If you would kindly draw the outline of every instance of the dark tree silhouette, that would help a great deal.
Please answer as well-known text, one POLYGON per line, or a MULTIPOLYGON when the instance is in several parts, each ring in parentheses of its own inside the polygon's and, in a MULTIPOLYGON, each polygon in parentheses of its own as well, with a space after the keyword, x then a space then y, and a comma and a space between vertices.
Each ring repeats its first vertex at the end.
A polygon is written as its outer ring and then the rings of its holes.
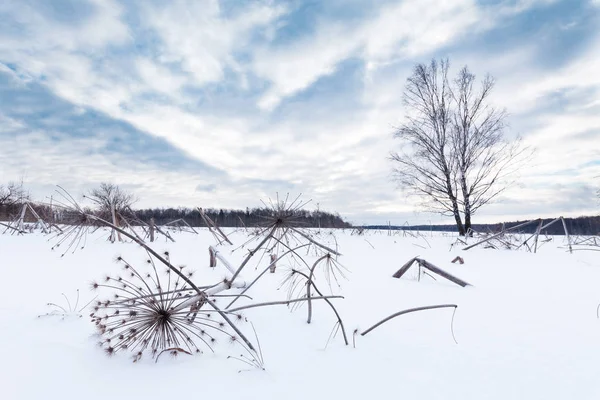
POLYGON ((95 203, 99 216, 105 219, 112 220, 111 215, 114 206, 115 213, 126 214, 130 208, 137 200, 135 196, 116 185, 111 183, 106 183, 102 182, 99 187, 91 190, 85 197, 95 203))
POLYGON ((475 89, 475 77, 466 66, 460 70, 455 80, 451 82, 448 78, 449 61, 445 60, 438 62, 434 60, 428 65, 420 64, 415 67, 412 75, 408 78, 404 93, 406 112, 405 121, 395 132, 394 136, 402 141, 403 149, 399 152, 392 152, 390 157, 394 164, 394 176, 400 187, 420 196, 429 210, 454 217, 459 234, 463 236, 470 232, 472 216, 478 209, 492 201, 512 183, 511 178, 529 153, 519 139, 510 142, 504 138, 506 112, 495 108, 489 104, 489 98, 494 86, 494 80, 488 75, 482 81, 479 89, 475 89))
POLYGON ((11 207, 16 205, 21 204, 25 201, 29 200, 29 195, 23 187, 22 183, 9 182, 8 184, 4 185, 0 185, 0 206, 11 207))

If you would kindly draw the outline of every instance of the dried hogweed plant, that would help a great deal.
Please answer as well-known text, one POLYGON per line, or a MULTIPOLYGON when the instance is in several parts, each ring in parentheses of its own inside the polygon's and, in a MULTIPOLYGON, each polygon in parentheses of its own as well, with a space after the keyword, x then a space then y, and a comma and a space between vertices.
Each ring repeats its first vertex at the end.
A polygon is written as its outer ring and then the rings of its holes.
POLYGON ((237 300, 248 297, 245 293, 263 274, 248 285, 238 277, 240 273, 256 254, 273 254, 274 248, 281 252, 276 258, 271 256, 271 262, 265 272, 277 261, 288 255, 299 258, 306 263, 298 253, 299 248, 313 247, 327 255, 319 261, 331 260, 340 253, 318 242, 297 227, 295 213, 302 204, 297 199, 290 203, 287 199, 274 205, 271 215, 266 218, 267 225, 258 236, 259 243, 251 250, 238 267, 234 267, 214 248, 209 249, 213 268, 219 259, 231 274, 216 284, 208 286, 197 286, 191 279, 193 274, 183 268, 172 265, 168 253, 160 254, 133 232, 127 231, 83 209, 65 192, 64 212, 69 213, 74 224, 60 239, 76 249, 89 231, 101 227, 112 229, 143 248, 148 254, 146 273, 121 258, 116 258, 125 271, 119 276, 106 276, 102 281, 91 284, 93 289, 114 291, 111 297, 96 303, 90 316, 97 327, 101 339, 100 343, 109 356, 124 350, 133 352, 133 359, 136 363, 143 355, 149 353, 156 361, 164 351, 174 355, 200 353, 206 349, 212 350, 217 342, 227 341, 240 346, 246 355, 235 359, 263 368, 262 355, 236 325, 246 320, 239 312, 249 308, 279 305, 287 305, 316 300, 326 300, 333 309, 346 339, 341 318, 329 300, 342 296, 325 296, 315 287, 313 274, 309 272, 306 276, 319 296, 308 295, 301 298, 250 304, 232 309, 232 304, 237 300), (233 297, 233 302, 221 309, 216 303, 218 297, 233 297), (245 288, 241 293, 221 294, 233 288, 245 288), (292 239, 304 242, 292 248, 292 239), (159 269, 164 267, 165 271, 159 274, 159 269))
MULTIPOLYGON (((249 360, 256 360, 256 353, 242 342, 236 333, 231 331, 230 326, 213 310, 202 308, 209 300, 216 301, 217 294, 211 295, 207 293, 204 298, 198 298, 196 291, 179 275, 173 273, 170 268, 160 272, 152 258, 147 260, 146 272, 119 256, 116 261, 123 267, 122 275, 107 276, 100 281, 90 284, 93 290, 107 289, 113 292, 109 298, 97 301, 90 316, 96 326, 101 337, 100 344, 108 355, 127 350, 133 353, 133 361, 137 362, 144 354, 148 354, 156 360, 164 351, 174 355, 181 353, 189 354, 200 353, 207 349, 213 351, 216 344, 222 341, 239 344, 245 351, 249 360)), ((177 270, 189 278, 193 277, 193 272, 180 265, 177 270)), ((232 316, 239 323, 247 321, 242 314, 238 313, 232 316)), ((165 252, 164 256, 168 259, 169 255, 165 252)))
MULTIPOLYGON (((177 312, 180 308, 191 307, 196 304, 198 309, 206 304, 206 309, 193 314, 217 314, 221 322, 219 328, 226 327, 234 332, 229 336, 232 341, 240 341, 250 352, 255 352, 254 346, 237 326, 234 321, 237 316, 231 316, 216 305, 214 298, 219 292, 230 289, 236 276, 213 285, 205 287, 199 287, 191 279, 191 275, 172 265, 167 254, 160 254, 133 232, 125 230, 91 213, 82 207, 61 187, 64 201, 61 205, 61 211, 68 214, 73 222, 72 228, 59 239, 62 244, 68 237, 69 248, 85 239, 91 228, 104 227, 112 229, 143 248, 148 253, 148 262, 156 272, 148 278, 148 274, 143 275, 137 274, 132 270, 128 279, 119 286, 109 285, 115 282, 109 277, 100 284, 117 289, 121 293, 115 293, 116 299, 105 300, 100 306, 107 307, 122 306, 126 303, 120 296, 129 296, 124 299, 137 304, 136 296, 141 296, 147 304, 154 304, 160 300, 168 299, 167 295, 170 289, 165 291, 161 286, 155 263, 164 266, 172 277, 169 281, 181 285, 185 284, 186 289, 191 292, 183 303, 177 305, 177 312), (135 279, 147 280, 146 285, 141 285, 135 279), (148 283, 147 279, 154 279, 154 282, 148 283), (148 290, 153 287, 153 291, 148 290)), ((102 317, 105 321, 114 318, 106 312, 102 317)), ((139 335, 137 329, 130 340, 135 342, 139 335)), ((127 342, 120 342, 119 348, 130 347, 127 342)), ((173 342, 172 332, 165 327, 168 336, 173 342)), ((113 350, 106 351, 112 354, 116 347, 108 345, 113 350)), ((180 288, 175 289, 176 293, 184 293, 180 288)), ((134 324, 134 321, 126 321, 125 324, 134 324)), ((109 326, 107 332, 112 328, 114 333, 114 326, 109 326)), ((159 310, 155 306, 148 310, 159 310)), ((94 312, 95 322, 99 319, 94 312)), ((113 311, 119 311, 118 316, 122 311, 118 308, 113 311)), ((163 309, 172 313, 169 307, 163 309)), ((179 314, 173 321, 178 321, 179 314)), ((182 337, 177 336, 178 343, 182 337)))
POLYGON ((232 251, 244 248, 252 242, 259 242, 255 247, 251 249, 232 278, 235 279, 239 273, 254 256, 260 253, 258 264, 263 258, 267 253, 272 260, 279 259, 281 254, 285 254, 290 258, 304 257, 298 253, 298 248, 305 248, 307 256, 312 248, 317 256, 328 253, 339 256, 339 252, 316 240, 308 230, 304 229, 301 217, 302 210, 310 201, 302 201, 299 195, 291 201, 289 194, 281 200, 277 194, 275 202, 269 198, 268 202, 262 201, 268 211, 262 216, 263 222, 260 227, 249 240, 232 251))
POLYGON ((62 305, 53 302, 47 303, 47 306, 51 308, 49 312, 38 316, 38 318, 47 317, 60 317, 62 321, 66 318, 79 318, 83 317, 82 311, 86 308, 95 300, 97 296, 93 298, 89 302, 82 306, 79 305, 80 297, 80 293, 78 288, 77 291, 76 298, 73 305, 67 296, 63 292, 61 294, 66 302, 62 305))

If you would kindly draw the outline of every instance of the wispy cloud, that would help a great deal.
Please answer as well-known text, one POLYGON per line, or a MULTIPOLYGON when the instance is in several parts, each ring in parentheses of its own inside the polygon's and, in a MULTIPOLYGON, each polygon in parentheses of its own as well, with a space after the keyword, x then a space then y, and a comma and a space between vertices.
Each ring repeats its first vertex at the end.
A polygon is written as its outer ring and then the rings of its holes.
POLYGON ((107 179, 136 189, 144 205, 198 205, 232 207, 258 204, 260 199, 284 191, 302 192, 326 208, 338 211, 355 222, 420 221, 433 219, 428 215, 415 214, 419 202, 404 197, 390 180, 388 153, 396 144, 391 135, 403 112, 402 91, 413 64, 448 55, 456 68, 466 63, 480 76, 490 71, 498 80, 494 101, 510 111, 511 136, 518 133, 539 150, 531 166, 521 173, 522 186, 506 193, 503 204, 493 206, 479 218, 589 213, 594 211, 593 189, 599 175, 600 103, 600 46, 598 1, 527 0, 494 2, 469 0, 447 2, 415 0, 370 2, 363 1, 289 2, 234 2, 211 0, 163 2, 147 1, 11 1, 0 3, 0 136, 1 156, 2 176, 12 180, 23 174, 37 196, 49 195, 53 184, 60 183, 77 192, 107 179), (547 199, 578 198, 569 203, 547 199))

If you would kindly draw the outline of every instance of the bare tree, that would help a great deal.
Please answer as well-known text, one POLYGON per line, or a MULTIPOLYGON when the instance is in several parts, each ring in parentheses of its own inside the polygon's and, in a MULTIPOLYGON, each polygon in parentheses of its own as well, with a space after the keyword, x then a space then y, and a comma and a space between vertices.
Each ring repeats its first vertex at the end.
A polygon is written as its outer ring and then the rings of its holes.
MULTIPOLYGON (((125 191, 115 184, 102 182, 98 188, 92 189, 86 197, 94 202, 97 207, 95 214, 101 218, 111 221, 117 227, 121 226, 122 220, 126 214, 131 213, 131 206, 138 200, 134 195, 125 191)), ((122 239, 121 234, 117 230, 113 229, 109 239, 113 243, 117 238, 120 242, 122 239)))
POLYGON ((85 197, 89 199, 96 204, 96 213, 102 218, 109 220, 115 220, 113 213, 117 215, 123 215, 127 214, 130 208, 137 200, 136 196, 126 191, 115 184, 103 182, 98 186, 100 187, 91 190, 85 197))
POLYGON ((0 206, 12 207, 21 204, 25 201, 29 200, 29 195, 23 187, 22 183, 9 182, 7 185, 0 185, 0 206))
POLYGON ((415 67, 412 75, 408 78, 404 93, 404 98, 407 111, 405 122, 395 131, 394 136, 402 141, 403 147, 401 152, 392 152, 390 156, 394 163, 393 174, 400 186, 422 197, 425 205, 429 210, 454 217, 459 234, 463 236, 470 232, 472 217, 478 209, 493 200, 513 182, 510 178, 528 153, 519 138, 511 142, 504 138, 506 112, 495 108, 489 104, 489 98, 494 86, 494 80, 489 75, 484 78, 479 89, 475 89, 475 77, 466 66, 460 70, 455 80, 451 82, 448 78, 449 61, 445 60, 438 62, 434 60, 428 65, 420 64, 415 67))

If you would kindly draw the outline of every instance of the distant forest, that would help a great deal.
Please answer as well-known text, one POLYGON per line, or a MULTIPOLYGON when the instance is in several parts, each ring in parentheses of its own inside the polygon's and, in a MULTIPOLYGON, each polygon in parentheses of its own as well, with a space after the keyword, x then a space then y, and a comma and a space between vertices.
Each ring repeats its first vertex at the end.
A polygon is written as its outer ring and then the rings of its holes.
MULTIPOLYGON (((227 227, 251 227, 264 225, 268 216, 272 214, 272 209, 264 208, 248 208, 244 210, 207 208, 203 210, 218 226, 227 227)), ((163 225, 182 218, 190 225, 194 227, 206 227, 197 209, 179 207, 177 208, 152 208, 135 210, 134 213, 139 220, 149 223, 152 217, 157 225, 163 225)), ((297 210, 296 214, 298 225, 306 227, 337 228, 350 228, 354 226, 343 219, 339 214, 325 211, 297 210)), ((564 218, 570 234, 579 235, 595 235, 600 234, 600 216, 584 216, 575 218, 564 218)), ((456 232, 456 225, 435 225, 391 226, 392 230, 408 230, 456 232)), ((19 203, 9 207, 0 205, 0 221, 13 219, 19 214, 22 207, 19 203)), ((499 232, 502 227, 502 222, 492 224, 473 224, 473 230, 480 232, 499 232)), ((46 220, 52 220, 52 214, 48 206, 31 203, 35 210, 46 220)), ((564 235, 562 223, 558 222, 545 229, 543 233, 554 235, 564 235)), ((537 229, 537 224, 533 223, 517 230, 524 233, 532 233, 537 229)), ((505 229, 529 221, 527 220, 504 222, 505 229)), ((364 225, 362 229, 388 229, 388 225, 364 225)), ((555 218, 543 219, 544 225, 555 218)), ((34 222, 30 215, 27 215, 26 221, 34 222)))
MULTIPOLYGON (((586 216, 574 218, 564 218, 569 234, 578 235, 595 235, 600 234, 600 216, 586 216)), ((456 232, 456 225, 416 225, 414 226, 391 226, 391 229, 397 230, 434 231, 456 232)), ((498 232, 502 229, 503 223, 496 223, 494 224, 474 224, 472 228, 477 232, 498 232)), ((541 231, 550 235, 564 235, 564 229, 561 222, 558 222, 541 231)), ((537 228, 537 224, 533 223, 517 230, 517 232, 530 233, 534 233, 537 228)), ((503 227, 509 228, 532 220, 505 222, 503 227)), ((388 229, 388 225, 371 225, 362 227, 366 229, 388 229)), ((543 219, 543 224, 553 221, 555 218, 543 219)))
MULTIPOLYGON (((267 219, 272 213, 271 209, 265 207, 261 208, 248 208, 241 210, 204 208, 204 213, 214 221, 219 227, 252 227, 266 225, 267 219)), ((206 226, 197 209, 179 207, 177 208, 153 208, 133 210, 135 218, 149 224, 151 218, 154 218, 156 224, 163 225, 181 219, 191 226, 196 227, 202 227, 206 226)), ((304 227, 339 228, 347 228, 353 225, 343 220, 339 214, 322 211, 296 210, 295 217, 298 225, 304 227)), ((0 220, 12 220, 18 216, 22 208, 22 204, 14 204, 10 206, 0 206, 0 220)), ((54 214, 47 205, 31 203, 36 212, 46 221, 61 222, 52 218, 54 214)), ((29 222, 35 222, 35 218, 27 213, 25 220, 29 222)), ((126 212, 125 217, 133 216, 126 212)))
MULTIPOLYGON (((268 208, 246 208, 246 210, 239 210, 206 208, 202 210, 208 216, 219 226, 224 227, 230 227, 257 226, 266 225, 268 216, 272 215, 272 210, 268 208)), ((183 208, 155 208, 151 209, 145 209, 135 210, 136 216, 144 222, 149 222, 151 218, 154 218, 156 224, 161 225, 180 219, 184 219, 189 225, 196 227, 201 227, 205 225, 197 209, 183 208)), ((299 210, 295 212, 296 221, 300 226, 309 227, 334 228, 346 228, 351 227, 351 224, 343 220, 339 214, 320 211, 299 210)))

